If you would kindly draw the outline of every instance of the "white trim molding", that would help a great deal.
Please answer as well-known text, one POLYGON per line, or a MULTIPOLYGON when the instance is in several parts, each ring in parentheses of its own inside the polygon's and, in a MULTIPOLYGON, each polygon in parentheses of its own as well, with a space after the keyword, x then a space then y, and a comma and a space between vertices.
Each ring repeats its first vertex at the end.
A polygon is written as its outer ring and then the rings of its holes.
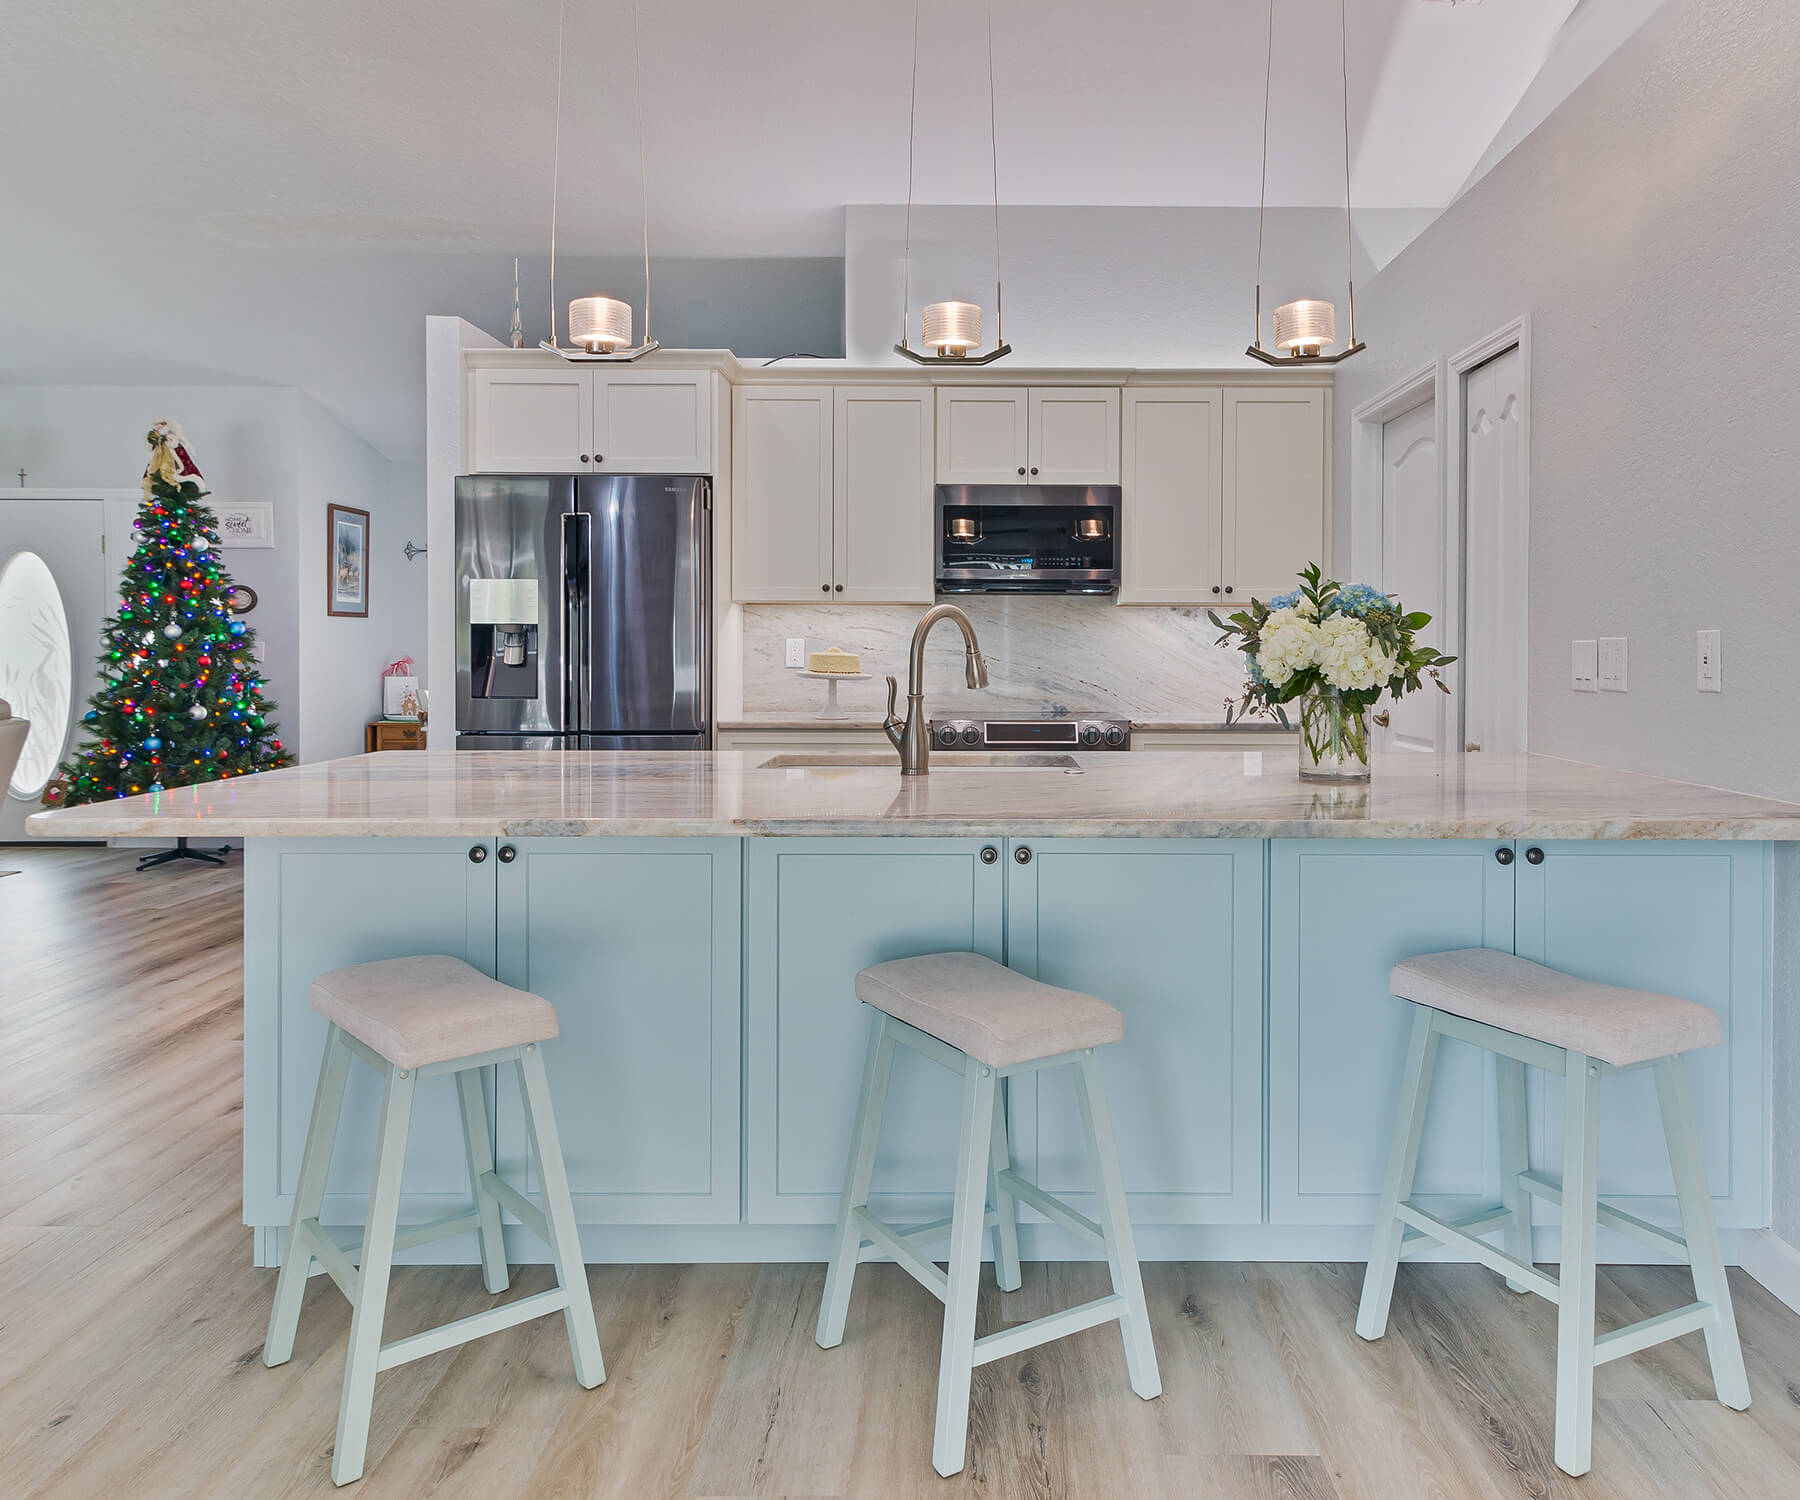
POLYGON ((1744 1230, 1740 1243, 1741 1269, 1790 1309, 1800 1313, 1800 1250, 1779 1236, 1771 1229, 1744 1230))

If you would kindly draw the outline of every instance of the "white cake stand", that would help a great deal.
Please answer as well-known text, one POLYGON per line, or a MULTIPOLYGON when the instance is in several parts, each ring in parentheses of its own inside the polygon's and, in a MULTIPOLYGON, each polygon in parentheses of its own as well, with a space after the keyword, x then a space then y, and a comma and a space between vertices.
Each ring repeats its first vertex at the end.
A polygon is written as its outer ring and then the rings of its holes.
POLYGON ((816 680, 824 680, 828 685, 825 705, 817 716, 821 720, 840 721, 851 717, 839 704, 837 693, 837 685, 842 682, 858 682, 871 680, 871 674, 863 673, 850 674, 813 672, 809 668, 800 674, 816 680))

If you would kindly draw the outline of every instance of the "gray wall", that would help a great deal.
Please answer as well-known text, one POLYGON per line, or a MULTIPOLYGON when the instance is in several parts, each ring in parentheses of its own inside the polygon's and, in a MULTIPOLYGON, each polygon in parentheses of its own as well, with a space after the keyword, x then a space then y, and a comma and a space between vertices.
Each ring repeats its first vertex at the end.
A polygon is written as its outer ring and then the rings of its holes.
MULTIPOLYGON (((1358 309, 1369 352, 1339 369, 1336 450, 1348 456, 1351 409, 1425 361, 1455 352, 1523 312, 1531 316, 1530 737, 1535 750, 1800 801, 1800 609, 1794 600, 1800 557, 1800 30, 1779 0, 1671 0, 1553 114, 1371 282, 1358 309), (1629 637, 1629 693, 1578 695, 1569 691, 1569 640, 1603 634, 1629 637), (1695 691, 1694 630, 1722 629, 1723 693, 1695 691)), ((1793 1086, 1800 1049, 1796 858, 1780 860, 1783 959, 1777 1009, 1776 1224, 1791 1242, 1800 1242, 1800 1101, 1793 1086)), ((1337 541, 1348 544, 1349 464, 1338 464, 1337 541)))

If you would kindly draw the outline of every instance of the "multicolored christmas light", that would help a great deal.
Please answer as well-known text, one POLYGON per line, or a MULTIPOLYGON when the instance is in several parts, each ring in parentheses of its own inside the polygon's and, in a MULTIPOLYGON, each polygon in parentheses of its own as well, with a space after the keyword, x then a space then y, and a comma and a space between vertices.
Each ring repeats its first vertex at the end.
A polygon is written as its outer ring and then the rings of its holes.
POLYGON ((74 805, 253 773, 293 763, 271 724, 275 704, 266 698, 253 655, 254 631, 228 613, 232 583, 217 556, 216 518, 203 499, 209 492, 176 424, 163 420, 147 433, 151 451, 143 482, 144 498, 134 525, 136 549, 125 565, 118 610, 102 626, 101 686, 83 719, 88 738, 59 769, 43 796, 48 806, 74 805))

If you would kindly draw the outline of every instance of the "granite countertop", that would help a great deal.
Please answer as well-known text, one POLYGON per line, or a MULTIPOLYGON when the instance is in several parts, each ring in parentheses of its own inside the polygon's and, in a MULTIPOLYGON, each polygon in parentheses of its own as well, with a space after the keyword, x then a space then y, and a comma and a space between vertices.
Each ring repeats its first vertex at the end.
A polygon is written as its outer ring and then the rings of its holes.
POLYGON ((1292 750, 1154 751, 1072 757, 1080 771, 1022 766, 1005 758, 934 753, 929 777, 902 779, 896 763, 765 770, 772 752, 390 752, 349 758, 34 815, 29 833, 48 838, 215 836, 278 837, 447 836, 941 836, 1531 838, 1800 840, 1800 806, 1537 755, 1378 755, 1371 786, 1338 788, 1299 781, 1292 750), (998 770, 967 763, 1001 760, 998 770))
MULTIPOLYGON (((796 715, 784 717, 771 715, 762 717, 722 721, 715 726, 719 732, 755 731, 761 732, 862 731, 880 731, 883 720, 855 718, 836 720, 823 720, 814 715, 796 715)), ((1250 737, 1272 734, 1277 736, 1297 732, 1294 727, 1285 729, 1276 721, 1237 722, 1227 726, 1222 720, 1205 721, 1144 720, 1132 719, 1133 732, 1196 732, 1241 734, 1250 737)))

